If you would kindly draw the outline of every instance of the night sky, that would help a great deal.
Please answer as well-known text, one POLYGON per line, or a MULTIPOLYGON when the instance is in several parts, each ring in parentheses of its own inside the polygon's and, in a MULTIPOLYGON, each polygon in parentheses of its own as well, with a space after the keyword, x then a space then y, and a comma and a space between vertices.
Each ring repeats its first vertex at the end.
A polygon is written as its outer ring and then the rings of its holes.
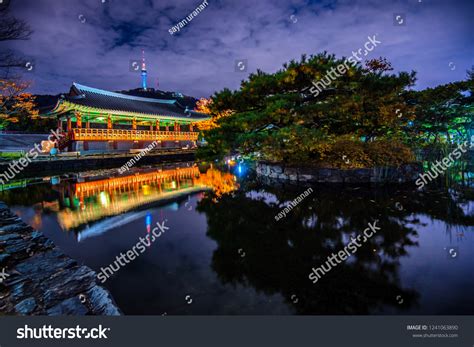
POLYGON ((1 43, 0 47, 14 48, 34 63, 33 71, 24 73, 24 78, 33 81, 31 92, 41 94, 53 94, 67 92, 72 82, 109 90, 122 90, 140 87, 140 73, 130 71, 130 60, 141 58, 141 48, 145 49, 149 86, 167 91, 177 91, 197 97, 206 97, 226 87, 235 90, 246 76, 258 68, 266 72, 275 72, 287 61, 300 58, 301 54, 315 54, 326 50, 339 56, 347 56, 364 45, 368 36, 376 36, 381 43, 367 58, 386 57, 397 71, 417 70, 416 90, 466 78, 466 70, 474 65, 474 0, 339 1, 231 0, 224 1, 208 0, 208 6, 177 33, 170 35, 169 30, 202 4, 202 0, 11 0, 11 13, 28 22, 34 31, 29 41, 1 43), (236 60, 247 60, 247 72, 236 70, 236 60), (394 13, 405 16, 403 25, 394 25, 394 13))

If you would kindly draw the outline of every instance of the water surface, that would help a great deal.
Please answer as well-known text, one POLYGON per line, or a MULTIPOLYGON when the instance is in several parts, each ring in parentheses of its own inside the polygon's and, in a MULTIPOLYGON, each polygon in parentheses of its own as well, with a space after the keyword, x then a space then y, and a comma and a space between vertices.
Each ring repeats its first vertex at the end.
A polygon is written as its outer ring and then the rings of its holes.
POLYGON ((310 186, 265 184, 253 177, 250 170, 235 167, 230 172, 188 163, 138 169, 121 176, 114 169, 18 182, 0 195, 19 216, 52 239, 66 254, 98 271, 112 263, 121 252, 126 253, 160 221, 170 228, 132 262, 121 268, 104 283, 124 313, 137 315, 240 314, 474 314, 474 189, 466 185, 454 184, 448 188, 433 181, 423 192, 410 187, 311 186, 313 192, 277 222, 276 215, 310 186), (381 230, 346 261, 335 267, 314 285, 308 278, 311 269, 325 263, 326 257, 343 249, 353 235, 357 235, 376 219, 381 230))

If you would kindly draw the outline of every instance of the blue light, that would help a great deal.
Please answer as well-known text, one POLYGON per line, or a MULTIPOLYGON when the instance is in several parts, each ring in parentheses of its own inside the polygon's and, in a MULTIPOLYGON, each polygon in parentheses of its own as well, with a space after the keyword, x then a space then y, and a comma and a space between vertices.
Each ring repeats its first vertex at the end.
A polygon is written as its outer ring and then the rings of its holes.
POLYGON ((242 172, 242 168, 240 164, 238 166, 238 173, 241 174, 242 172))
POLYGON ((150 213, 147 213, 145 218, 146 226, 147 233, 150 233, 151 229, 151 227, 152 217, 150 213))
POLYGON ((147 74, 146 70, 142 70, 141 76, 142 78, 142 86, 143 90, 147 90, 147 74))

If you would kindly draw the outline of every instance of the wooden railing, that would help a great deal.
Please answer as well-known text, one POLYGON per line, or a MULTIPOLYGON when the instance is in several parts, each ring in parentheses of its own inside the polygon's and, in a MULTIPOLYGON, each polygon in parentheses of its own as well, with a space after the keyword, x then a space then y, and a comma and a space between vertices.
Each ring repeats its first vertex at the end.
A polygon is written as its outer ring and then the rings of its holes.
POLYGON ((132 130, 118 129, 106 129, 84 128, 76 128, 72 130, 72 140, 77 141, 111 141, 115 140, 120 141, 153 141, 157 140, 170 141, 196 141, 198 138, 198 132, 163 131, 132 130))

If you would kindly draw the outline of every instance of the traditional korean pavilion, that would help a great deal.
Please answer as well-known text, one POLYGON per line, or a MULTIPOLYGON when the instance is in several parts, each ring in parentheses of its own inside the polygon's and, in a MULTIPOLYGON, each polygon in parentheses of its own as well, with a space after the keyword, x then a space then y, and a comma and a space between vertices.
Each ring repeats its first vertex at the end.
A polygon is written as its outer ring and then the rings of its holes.
POLYGON ((60 141, 58 147, 62 149, 87 151, 91 143, 107 142, 106 149, 142 148, 146 143, 157 142, 159 147, 177 147, 184 143, 194 143, 198 138, 198 132, 194 131, 196 123, 208 119, 208 115, 190 110, 179 103, 176 99, 170 100, 141 97, 103 90, 73 83, 69 93, 59 99, 53 109, 42 116, 58 118, 58 128, 67 135, 60 141))

